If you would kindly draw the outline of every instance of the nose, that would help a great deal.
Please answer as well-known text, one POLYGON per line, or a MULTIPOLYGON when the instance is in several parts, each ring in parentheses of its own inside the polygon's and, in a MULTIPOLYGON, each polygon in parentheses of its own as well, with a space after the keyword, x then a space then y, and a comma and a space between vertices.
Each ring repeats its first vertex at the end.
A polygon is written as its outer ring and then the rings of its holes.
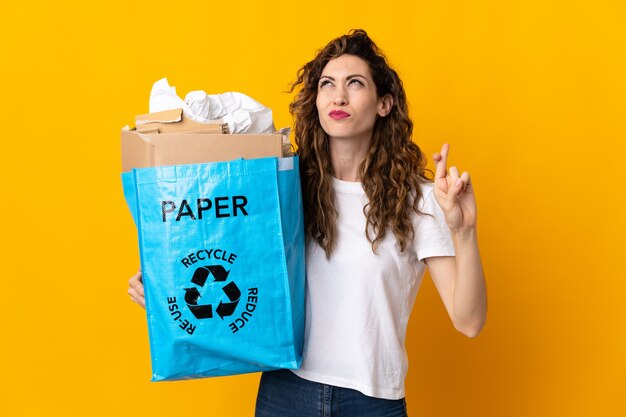
POLYGON ((338 106, 342 105, 346 105, 348 102, 345 92, 341 89, 338 89, 332 103, 338 106))

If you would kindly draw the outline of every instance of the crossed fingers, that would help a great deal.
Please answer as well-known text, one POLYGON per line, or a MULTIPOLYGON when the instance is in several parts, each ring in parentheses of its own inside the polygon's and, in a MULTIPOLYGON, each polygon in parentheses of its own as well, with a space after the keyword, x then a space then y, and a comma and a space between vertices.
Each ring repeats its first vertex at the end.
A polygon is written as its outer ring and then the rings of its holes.
POLYGON ((449 195, 454 196, 465 190, 470 180, 469 173, 464 172, 460 175, 456 166, 452 166, 448 170, 447 165, 447 161, 450 145, 444 142, 440 153, 433 154, 433 158, 436 164, 435 179, 436 184, 442 180, 447 184, 447 191, 449 195))

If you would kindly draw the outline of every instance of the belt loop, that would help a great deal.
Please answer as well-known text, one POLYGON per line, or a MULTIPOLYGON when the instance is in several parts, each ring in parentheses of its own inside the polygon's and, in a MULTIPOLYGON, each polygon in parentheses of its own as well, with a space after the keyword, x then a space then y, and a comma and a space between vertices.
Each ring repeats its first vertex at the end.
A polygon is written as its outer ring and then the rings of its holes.
POLYGON ((323 417, 331 417, 332 397, 332 386, 325 384, 323 384, 324 399, 323 404, 323 417))

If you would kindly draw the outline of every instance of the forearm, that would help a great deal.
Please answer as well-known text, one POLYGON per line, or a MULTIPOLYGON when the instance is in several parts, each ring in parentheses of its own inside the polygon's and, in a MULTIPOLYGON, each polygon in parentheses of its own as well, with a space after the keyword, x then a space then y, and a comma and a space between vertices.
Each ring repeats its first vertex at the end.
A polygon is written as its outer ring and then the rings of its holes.
POLYGON ((475 228, 452 232, 455 251, 456 275, 454 283, 454 324, 458 330, 471 337, 477 336, 486 321, 487 306, 486 285, 480 256, 475 228))

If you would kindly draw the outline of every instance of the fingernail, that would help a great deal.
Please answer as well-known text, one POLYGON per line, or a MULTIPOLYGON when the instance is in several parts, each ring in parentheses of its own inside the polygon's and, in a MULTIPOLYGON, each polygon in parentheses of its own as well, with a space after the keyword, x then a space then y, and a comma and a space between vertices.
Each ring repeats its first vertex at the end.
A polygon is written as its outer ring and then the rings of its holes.
POLYGON ((462 185, 462 181, 461 179, 457 179, 456 183, 455 184, 456 186, 460 186, 462 185))

